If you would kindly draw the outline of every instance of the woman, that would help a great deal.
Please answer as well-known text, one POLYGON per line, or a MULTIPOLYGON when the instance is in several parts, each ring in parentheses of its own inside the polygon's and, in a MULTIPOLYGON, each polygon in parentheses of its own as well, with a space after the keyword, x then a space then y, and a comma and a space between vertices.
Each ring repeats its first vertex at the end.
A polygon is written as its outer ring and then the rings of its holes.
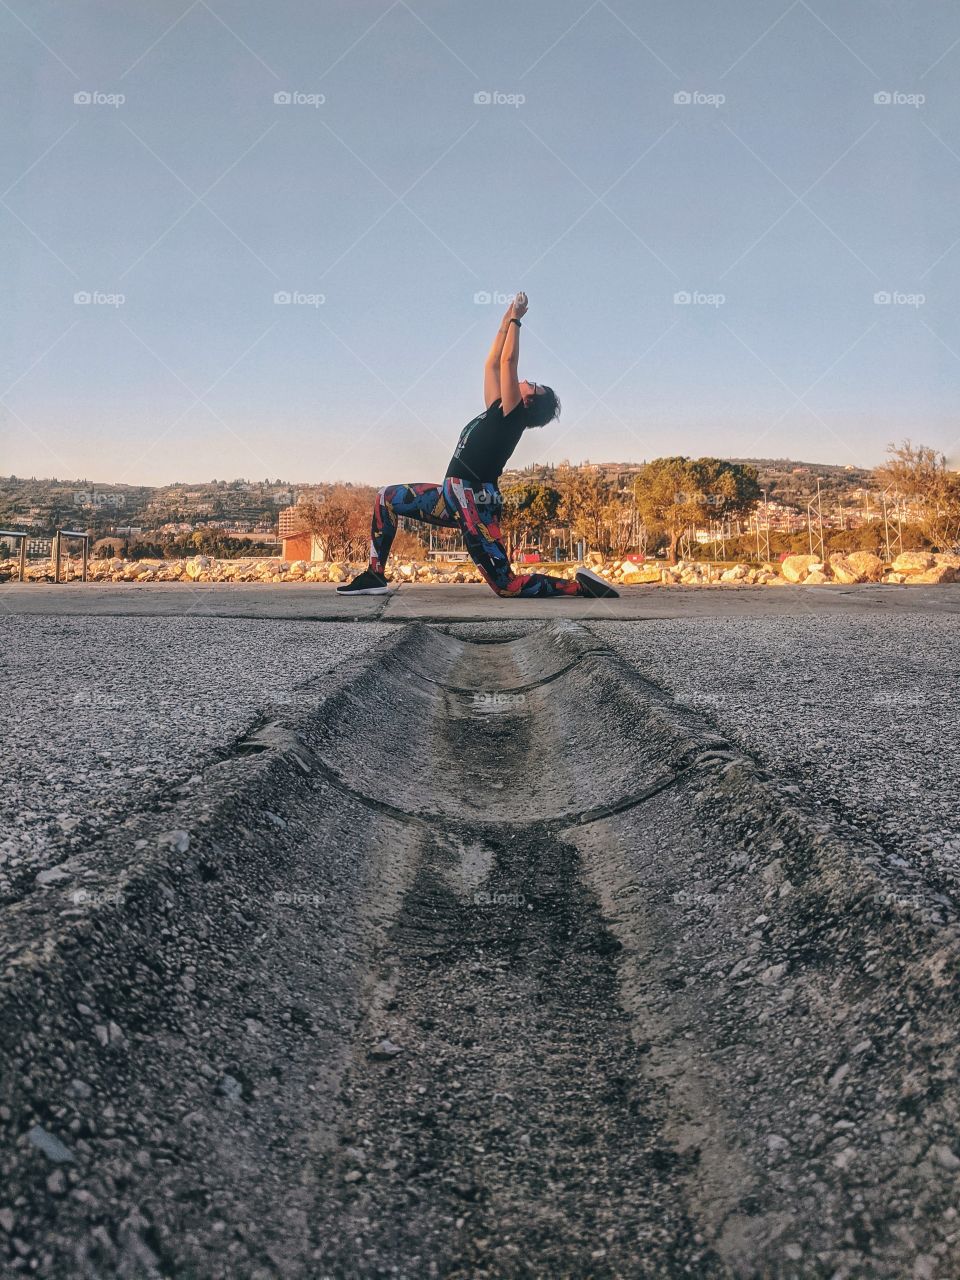
POLYGON ((493 590, 500 596, 524 598, 560 595, 615 597, 618 593, 596 574, 582 567, 573 581, 542 574, 515 574, 501 538, 499 526, 502 498, 497 487, 500 475, 525 430, 546 425, 560 414, 560 404, 552 388, 518 379, 519 331, 529 303, 525 294, 520 291, 506 311, 485 362, 484 381, 485 410, 463 428, 442 484, 396 484, 379 489, 372 518, 370 566, 350 583, 336 588, 341 594, 384 594, 390 590, 384 572, 400 516, 444 527, 460 528, 469 555, 493 590))

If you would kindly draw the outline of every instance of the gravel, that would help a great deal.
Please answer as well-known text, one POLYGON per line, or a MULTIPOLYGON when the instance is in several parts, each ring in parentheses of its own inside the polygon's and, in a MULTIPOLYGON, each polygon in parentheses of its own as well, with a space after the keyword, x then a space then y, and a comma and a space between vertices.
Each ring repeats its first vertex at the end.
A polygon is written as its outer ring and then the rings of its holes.
POLYGON ((21 896, 58 863, 132 811, 149 808, 158 794, 191 778, 200 763, 228 749, 266 703, 281 703, 295 690, 359 655, 391 630, 388 625, 168 617, 31 617, 15 614, 0 621, 0 661, 4 670, 4 770, 0 809, 0 902, 21 896))
POLYGON ((591 623, 591 629, 644 677, 658 684, 778 775, 786 776, 799 787, 805 801, 860 829, 922 873, 932 888, 956 898, 960 889, 960 742, 955 727, 960 699, 960 641, 955 615, 934 613, 890 616, 812 614, 808 616, 673 620, 650 623, 591 623))

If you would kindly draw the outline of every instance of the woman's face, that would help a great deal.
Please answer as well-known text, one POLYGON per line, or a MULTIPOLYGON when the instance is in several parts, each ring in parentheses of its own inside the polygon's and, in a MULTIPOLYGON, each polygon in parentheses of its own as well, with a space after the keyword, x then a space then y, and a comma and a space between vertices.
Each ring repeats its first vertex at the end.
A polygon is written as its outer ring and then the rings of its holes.
POLYGON ((538 384, 524 380, 519 383, 519 388, 524 406, 529 406, 532 402, 535 396, 540 393, 540 386, 538 384))

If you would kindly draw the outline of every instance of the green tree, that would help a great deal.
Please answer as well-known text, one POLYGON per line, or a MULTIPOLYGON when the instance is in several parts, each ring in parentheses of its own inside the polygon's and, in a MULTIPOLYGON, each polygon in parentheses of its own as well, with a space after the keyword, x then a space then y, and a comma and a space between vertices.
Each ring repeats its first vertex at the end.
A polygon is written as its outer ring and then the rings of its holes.
POLYGON ((932 545, 942 551, 950 550, 960 542, 960 474, 947 469, 946 456, 929 446, 915 445, 907 440, 900 446, 888 445, 889 460, 875 471, 876 482, 883 488, 891 488, 900 493, 917 512, 921 530, 932 545))
POLYGON ((590 550, 609 550, 609 537, 608 508, 614 496, 613 486, 600 471, 571 470, 562 475, 561 484, 562 500, 560 510, 561 518, 571 529, 575 537, 586 542, 590 550))
POLYGON ((752 466, 711 458, 690 459, 677 456, 657 459, 643 466, 635 479, 634 492, 639 512, 647 525, 661 528, 667 535, 670 561, 676 562, 679 542, 686 528, 746 514, 756 503, 760 496, 757 471, 752 466))
POLYGON ((517 544, 523 545, 532 540, 541 542, 547 529, 556 522, 561 502, 561 492, 550 486, 534 482, 530 482, 509 487, 503 491, 504 504, 501 521, 501 526, 511 546, 517 544))

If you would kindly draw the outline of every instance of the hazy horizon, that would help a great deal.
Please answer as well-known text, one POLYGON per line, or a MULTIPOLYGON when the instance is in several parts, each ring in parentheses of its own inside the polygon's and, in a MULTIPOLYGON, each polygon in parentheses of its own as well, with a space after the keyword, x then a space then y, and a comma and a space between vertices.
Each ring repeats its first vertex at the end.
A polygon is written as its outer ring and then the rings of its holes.
POLYGON ((297 475, 301 484, 439 479, 463 425, 482 408, 482 363, 508 294, 525 288, 532 304, 521 335, 521 374, 554 386, 564 406, 560 421, 524 437, 509 465, 687 456, 819 458, 819 465, 877 466, 891 441, 922 440, 957 460, 958 262, 960 16, 924 4, 853 1, 843 7, 747 0, 728 13, 703 3, 641 5, 592 0, 453 6, 434 0, 283 0, 266 10, 248 0, 149 0, 126 12, 106 0, 0 5, 8 128, 0 152, 0 206, 6 286, 0 395, 1 469, 18 477, 82 476, 101 458, 113 484, 208 483, 210 475, 297 475))
MULTIPOLYGON (((30 474, 14 474, 0 475, 0 481, 32 481, 40 483, 83 484, 106 486, 128 485, 132 487, 169 487, 178 485, 198 486, 224 483, 229 486, 235 484, 296 486, 309 487, 324 484, 343 484, 366 485, 374 482, 335 476, 329 480, 313 481, 290 476, 266 477, 261 478, 247 475, 205 477, 198 480, 191 480, 181 477, 157 483, 147 481, 127 480, 95 479, 89 475, 81 476, 61 476, 30 474)), ((752 464, 764 462, 782 462, 813 469, 820 467, 851 467, 855 470, 871 470, 866 466, 792 458, 767 456, 748 458, 736 456, 710 455, 720 457, 725 461, 752 464)), ((566 458, 551 462, 532 462, 523 466, 558 466, 562 464, 578 467, 589 464, 635 466, 653 459, 597 458, 566 458)), ((524 469, 512 459, 505 471, 515 471, 524 469)))

